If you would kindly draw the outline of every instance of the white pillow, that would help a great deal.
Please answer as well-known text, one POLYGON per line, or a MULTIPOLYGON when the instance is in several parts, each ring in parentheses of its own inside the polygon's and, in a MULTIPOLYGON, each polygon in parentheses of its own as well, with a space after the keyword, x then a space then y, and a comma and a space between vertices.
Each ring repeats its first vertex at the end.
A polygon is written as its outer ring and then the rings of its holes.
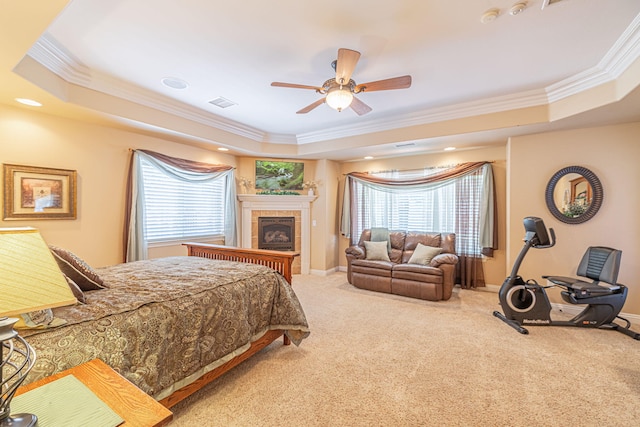
POLYGON ((408 262, 410 264, 416 264, 429 265, 433 257, 440 254, 444 250, 441 248, 428 246, 418 243, 418 244, 408 262))
POLYGON ((366 252, 366 260, 375 260, 390 261, 387 250, 388 246, 387 241, 378 241, 374 242, 368 241, 364 241, 366 252))

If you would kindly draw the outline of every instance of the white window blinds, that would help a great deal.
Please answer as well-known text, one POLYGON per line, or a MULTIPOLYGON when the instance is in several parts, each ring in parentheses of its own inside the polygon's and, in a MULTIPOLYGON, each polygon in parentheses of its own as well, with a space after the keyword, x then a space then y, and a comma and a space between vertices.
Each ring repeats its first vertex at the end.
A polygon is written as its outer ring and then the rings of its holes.
MULTIPOLYGON (((383 227, 393 230, 456 233, 456 250, 458 254, 480 256, 482 249, 480 242, 480 216, 483 199, 483 168, 478 171, 459 178, 429 187, 409 186, 390 187, 377 185, 358 180, 354 180, 353 197, 356 220, 351 231, 351 237, 357 241, 363 230, 375 227, 383 227)), ((422 171, 392 172, 376 173, 371 175, 392 179, 410 180, 441 172, 443 169, 429 169, 422 171)))
POLYGON ((145 239, 151 243, 178 240, 202 238, 217 238, 224 235, 225 219, 226 182, 224 177, 213 180, 190 182, 182 181, 168 175, 143 157, 140 162, 142 171, 144 189, 145 219, 145 239))

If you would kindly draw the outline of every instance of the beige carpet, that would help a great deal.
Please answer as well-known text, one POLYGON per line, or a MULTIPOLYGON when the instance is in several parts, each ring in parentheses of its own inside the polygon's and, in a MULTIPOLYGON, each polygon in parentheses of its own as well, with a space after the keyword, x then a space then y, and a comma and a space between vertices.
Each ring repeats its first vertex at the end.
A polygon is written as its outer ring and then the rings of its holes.
POLYGON ((499 307, 497 294, 479 291, 457 290, 449 301, 436 303, 360 290, 348 284, 344 273, 337 273, 327 277, 294 275, 294 287, 305 309, 312 333, 300 346, 283 347, 280 340, 175 407, 173 426, 564 426, 640 426, 640 342, 617 332, 592 329, 534 326, 528 335, 521 335, 491 314, 499 307))

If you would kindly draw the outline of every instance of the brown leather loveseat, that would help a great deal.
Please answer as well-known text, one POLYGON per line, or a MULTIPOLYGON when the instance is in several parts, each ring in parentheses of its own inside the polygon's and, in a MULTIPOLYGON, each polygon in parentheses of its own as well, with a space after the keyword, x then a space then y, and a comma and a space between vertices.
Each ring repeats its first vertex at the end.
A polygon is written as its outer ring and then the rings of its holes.
POLYGON ((455 278, 455 266, 459 260, 455 252, 455 233, 430 233, 410 231, 388 231, 388 242, 381 237, 379 229, 375 231, 376 241, 372 242, 372 230, 368 229, 363 231, 358 244, 346 249, 348 282, 359 288, 401 295, 433 301, 447 300, 451 297, 455 278), (384 258, 386 249, 388 258, 384 258))

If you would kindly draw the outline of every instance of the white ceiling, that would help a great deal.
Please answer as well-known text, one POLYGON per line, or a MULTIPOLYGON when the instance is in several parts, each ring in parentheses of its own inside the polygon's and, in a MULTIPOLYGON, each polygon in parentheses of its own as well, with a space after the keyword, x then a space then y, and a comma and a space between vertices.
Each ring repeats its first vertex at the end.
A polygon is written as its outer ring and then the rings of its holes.
MULTIPOLYGON (((618 78, 640 57, 640 0, 558 0, 543 8, 543 0, 530 0, 523 12, 513 16, 507 12, 517 0, 330 0, 226 1, 188 0, 73 0, 49 26, 15 71, 61 99, 107 114, 111 119, 145 132, 166 134, 191 143, 230 147, 235 154, 348 160, 368 154, 385 157, 440 149, 448 145, 473 147, 501 143, 510 135, 595 123, 640 120, 639 90, 627 98, 625 108, 618 103, 583 117, 579 115, 552 123, 537 117, 493 126, 431 131, 423 125, 549 104, 618 78), (294 113, 322 96, 311 90, 270 87, 272 80, 316 86, 335 75, 330 65, 342 47, 363 53, 352 77, 358 84, 408 74, 413 78, 412 88, 358 94, 374 111, 361 117, 349 109, 340 113, 323 104, 306 115, 294 113), (161 82, 166 76, 187 81, 190 87, 180 90, 165 87, 161 82), (493 7, 501 9, 497 20, 481 24, 481 14, 493 7), (219 96, 238 104, 223 110, 207 103, 219 96), (64 80, 66 90, 44 78, 38 66, 64 80)), ((585 105, 585 111, 601 105, 585 105)))

